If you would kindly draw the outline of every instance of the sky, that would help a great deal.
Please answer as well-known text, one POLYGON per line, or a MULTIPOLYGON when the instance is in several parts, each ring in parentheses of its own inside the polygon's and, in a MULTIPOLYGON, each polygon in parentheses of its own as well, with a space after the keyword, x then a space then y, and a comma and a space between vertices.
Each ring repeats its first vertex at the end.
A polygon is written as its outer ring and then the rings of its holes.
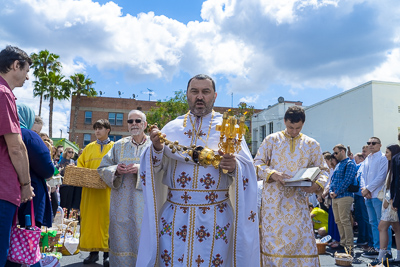
MULTIPOLYGON (((63 66, 62 74, 67 76, 82 72, 97 83, 93 87, 105 97, 133 98, 133 93, 138 100, 163 100, 173 96, 175 91, 184 90, 190 77, 200 73, 208 74, 215 79, 217 93, 216 106, 236 107, 241 101, 260 109, 275 104, 280 96, 289 101, 301 101, 307 106, 372 80, 400 82, 400 5, 397 0, 378 1, 374 0, 251 0, 148 0, 144 1, 130 0, 99 1, 85 0, 0 0, 0 50, 7 45, 15 45, 30 53, 46 49, 58 55, 63 66), (153 95, 148 95, 149 89, 153 91, 153 95)), ((54 108, 53 137, 65 137, 68 130, 70 113, 70 101, 57 101, 54 108)), ((30 79, 23 87, 14 90, 17 100, 30 106, 38 113, 39 99, 33 97, 32 88, 33 76, 31 72, 30 79)), ((42 114, 45 124, 43 131, 48 132, 48 102, 44 102, 42 114)))

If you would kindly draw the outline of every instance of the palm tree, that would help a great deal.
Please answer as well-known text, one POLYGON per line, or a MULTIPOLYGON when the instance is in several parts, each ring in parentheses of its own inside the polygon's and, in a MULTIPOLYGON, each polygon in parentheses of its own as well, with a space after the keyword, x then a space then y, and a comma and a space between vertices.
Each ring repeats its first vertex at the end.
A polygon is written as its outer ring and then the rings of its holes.
POLYGON ((40 83, 41 77, 47 76, 50 71, 57 73, 61 71, 61 63, 58 61, 59 57, 58 55, 51 53, 47 50, 41 50, 38 54, 34 53, 31 54, 32 64, 31 66, 34 70, 33 74, 37 80, 33 92, 35 97, 39 96, 40 98, 39 112, 39 116, 41 116, 41 112, 43 96, 47 88, 43 85, 37 84, 40 83))
POLYGON ((40 81, 46 89, 43 95, 44 99, 47 100, 49 99, 49 137, 52 138, 52 124, 53 112, 54 100, 64 100, 69 98, 71 94, 71 88, 69 83, 64 80, 64 76, 55 72, 50 71, 46 77, 42 76, 40 79, 40 81))
POLYGON ((85 75, 81 73, 77 73, 79 74, 72 75, 68 81, 71 85, 72 91, 72 95, 76 97, 74 115, 72 127, 71 126, 69 137, 71 141, 75 141, 75 130, 77 122, 78 114, 80 106, 80 99, 81 95, 85 95, 89 97, 93 97, 97 95, 97 93, 93 87, 91 87, 91 86, 96 83, 88 77, 85 77, 85 75))

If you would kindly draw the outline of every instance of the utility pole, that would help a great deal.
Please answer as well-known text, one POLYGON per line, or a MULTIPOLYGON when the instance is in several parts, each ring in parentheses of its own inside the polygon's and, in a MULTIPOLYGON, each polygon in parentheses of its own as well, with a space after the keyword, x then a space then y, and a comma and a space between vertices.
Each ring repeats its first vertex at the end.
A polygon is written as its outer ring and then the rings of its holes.
POLYGON ((231 108, 233 108, 233 91, 231 94, 232 99, 231 100, 231 108))
POLYGON ((148 88, 147 88, 149 96, 149 100, 150 102, 150 98, 153 93, 153 90, 148 88))

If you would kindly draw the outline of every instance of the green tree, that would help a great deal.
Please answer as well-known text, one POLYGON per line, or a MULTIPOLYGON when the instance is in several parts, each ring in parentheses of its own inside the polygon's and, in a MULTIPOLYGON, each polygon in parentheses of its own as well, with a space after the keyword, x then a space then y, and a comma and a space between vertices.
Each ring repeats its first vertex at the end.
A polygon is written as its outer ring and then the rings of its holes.
MULTIPOLYGON (((33 75, 35 76, 36 80, 35 86, 33 91, 34 97, 40 97, 39 116, 41 116, 41 112, 43 96, 47 90, 47 87, 43 84, 40 83, 42 77, 47 77, 50 71, 57 73, 61 72, 61 63, 58 61, 59 57, 58 55, 51 53, 47 50, 43 50, 38 53, 39 54, 33 53, 30 55, 32 62, 31 68, 35 69, 34 70, 33 75)), ((45 80, 47 79, 42 79, 45 80)))
POLYGON ((250 126, 252 116, 254 113, 254 106, 248 106, 247 103, 243 102, 241 102, 238 104, 238 108, 234 110, 230 110, 229 115, 234 115, 238 118, 239 118, 244 115, 245 117, 246 124, 245 126, 246 130, 245 137, 246 142, 250 147, 251 143, 251 133, 248 126, 250 126))
POLYGON ((84 76, 84 74, 79 73, 71 76, 70 75, 70 79, 66 82, 70 84, 70 88, 72 89, 72 95, 76 97, 74 115, 72 127, 70 130, 70 134, 69 137, 71 141, 75 141, 74 137, 75 135, 75 130, 77 122, 78 114, 80 106, 80 101, 81 95, 85 95, 89 97, 93 97, 97 96, 97 92, 95 90, 92 86, 95 82, 89 78, 84 76))
POLYGON ((43 95, 44 99, 49 101, 49 137, 52 138, 52 126, 53 112, 54 100, 62 100, 69 99, 71 92, 71 88, 69 83, 64 80, 64 76, 55 72, 50 71, 47 76, 43 76, 38 80, 46 89, 43 95))
POLYGON ((183 114, 187 112, 189 108, 187 101, 185 92, 181 91, 174 91, 175 96, 164 100, 164 103, 160 100, 157 101, 156 107, 151 108, 149 112, 146 115, 149 126, 150 125, 157 123, 160 130, 163 127, 170 121, 174 119, 178 116, 183 114))

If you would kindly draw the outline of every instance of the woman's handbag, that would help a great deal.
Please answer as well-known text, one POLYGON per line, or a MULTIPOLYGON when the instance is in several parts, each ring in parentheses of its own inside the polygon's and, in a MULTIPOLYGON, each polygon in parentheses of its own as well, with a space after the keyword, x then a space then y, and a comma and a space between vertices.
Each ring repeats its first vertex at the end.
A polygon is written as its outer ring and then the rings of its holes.
POLYGON ((377 198, 381 201, 383 201, 385 197, 386 187, 386 183, 378 193, 377 198))
POLYGON ((31 201, 31 219, 32 225, 30 229, 20 228, 16 226, 18 211, 18 207, 14 216, 10 239, 10 246, 7 258, 9 261, 21 264, 32 265, 38 262, 41 258, 40 248, 39 245, 41 234, 41 229, 35 226, 34 210, 33 205, 33 201, 31 201))

